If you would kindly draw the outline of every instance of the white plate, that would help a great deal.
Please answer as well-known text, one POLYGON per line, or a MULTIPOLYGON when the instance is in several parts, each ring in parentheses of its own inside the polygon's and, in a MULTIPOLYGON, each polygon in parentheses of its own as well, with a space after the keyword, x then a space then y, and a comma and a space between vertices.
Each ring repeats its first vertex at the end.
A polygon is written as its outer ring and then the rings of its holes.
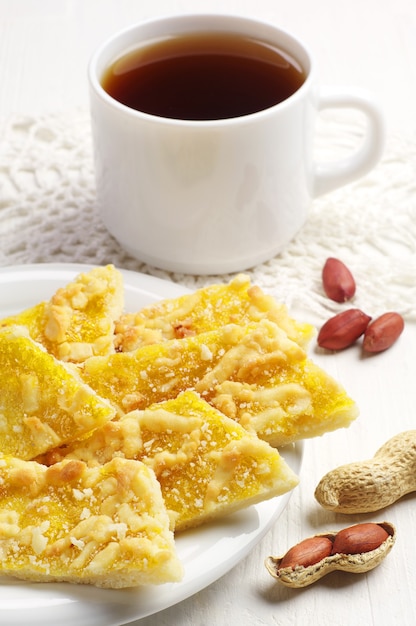
MULTIPOLYGON (((179 583, 129 590, 101 590, 90 586, 46 583, 29 584, 0 577, 0 623, 9 626, 47 625, 72 626, 117 626, 156 613, 185 599, 212 583, 227 572, 249 553, 276 521, 286 507, 290 497, 289 493, 231 515, 215 523, 181 534, 177 539, 177 550, 185 570, 184 579, 179 583)), ((51 296, 57 288, 72 280, 75 275, 91 268, 85 265, 48 264, 0 268, 0 318, 17 312, 51 296)), ((134 311, 147 304, 163 298, 179 296, 187 291, 184 287, 156 278, 124 270, 126 310, 134 311)), ((295 472, 299 474, 303 452, 302 443, 282 449, 282 454, 295 472)))

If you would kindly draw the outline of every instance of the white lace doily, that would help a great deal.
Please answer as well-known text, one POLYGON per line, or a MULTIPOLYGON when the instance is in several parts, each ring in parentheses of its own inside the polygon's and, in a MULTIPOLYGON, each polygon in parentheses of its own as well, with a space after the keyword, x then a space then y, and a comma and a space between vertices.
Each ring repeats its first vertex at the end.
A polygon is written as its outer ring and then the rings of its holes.
MULTIPOLYGON (((322 294, 321 269, 327 256, 339 257, 350 267, 357 281, 357 293, 353 304, 374 316, 388 310, 397 310, 410 319, 416 319, 416 141, 390 136, 382 162, 367 177, 314 201, 306 226, 282 254, 248 272, 253 281, 291 308, 308 309, 318 317, 327 318, 329 312, 340 310, 340 305, 331 302, 322 294)), ((212 282, 228 280, 229 276, 191 276, 164 272, 141 263, 129 256, 108 233, 98 217, 96 206, 89 113, 85 111, 77 111, 70 114, 46 115, 42 117, 15 117, 0 124, 0 265, 54 262, 76 262, 94 264, 114 263, 117 267, 135 270, 175 281, 192 289, 212 282)), ((347 148, 356 138, 351 130, 330 120, 318 141, 324 154, 329 145, 334 152, 347 148)))

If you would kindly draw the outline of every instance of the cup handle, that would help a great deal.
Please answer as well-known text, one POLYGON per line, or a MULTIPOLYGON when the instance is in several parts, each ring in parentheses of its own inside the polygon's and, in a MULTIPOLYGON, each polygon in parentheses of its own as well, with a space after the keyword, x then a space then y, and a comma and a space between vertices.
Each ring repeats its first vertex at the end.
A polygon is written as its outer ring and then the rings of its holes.
POLYGON ((328 163, 317 163, 315 167, 315 174, 313 190, 313 196, 317 197, 349 183, 364 175, 373 168, 380 159, 383 151, 385 140, 385 129, 383 116, 378 106, 367 92, 363 90, 351 90, 343 91, 326 87, 320 91, 318 103, 318 111, 329 108, 350 108, 357 109, 365 115, 366 121, 366 128, 362 144, 351 156, 328 163))

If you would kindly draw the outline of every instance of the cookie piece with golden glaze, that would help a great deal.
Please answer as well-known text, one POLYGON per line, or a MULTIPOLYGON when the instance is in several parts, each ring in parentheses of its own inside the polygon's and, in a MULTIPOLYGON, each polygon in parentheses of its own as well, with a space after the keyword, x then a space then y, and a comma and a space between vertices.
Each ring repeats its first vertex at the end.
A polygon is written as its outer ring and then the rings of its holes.
POLYGON ((147 346, 128 353, 117 353, 106 358, 94 357, 85 362, 81 370, 83 379, 101 396, 113 403, 120 416, 134 409, 144 409, 151 404, 176 397, 182 390, 193 389, 220 411, 274 446, 278 446, 309 437, 313 437, 338 428, 348 426, 358 413, 356 405, 340 384, 311 361, 300 346, 288 338, 285 332, 274 323, 264 319, 256 324, 226 326, 220 329, 177 340, 172 340, 147 346))
POLYGON ((92 355, 106 355, 114 352, 114 337, 115 321, 121 315, 124 304, 124 295, 122 274, 112 265, 102 266, 79 274, 73 281, 58 289, 49 301, 42 302, 13 316, 0 321, 0 326, 21 325, 27 327, 32 338, 42 344, 52 354, 62 361, 81 362, 92 355))
POLYGON ((273 448, 212 407, 194 392, 186 390, 175 399, 151 406, 143 411, 133 411, 120 420, 109 423, 96 431, 87 439, 46 455, 45 461, 49 463, 61 458, 82 460, 91 465, 105 463, 116 456, 140 460, 153 469, 160 483, 164 500, 173 520, 175 531, 197 526, 209 520, 290 491, 298 484, 298 479, 277 450, 273 448))
POLYGON ((114 417, 115 411, 108 401, 100 398, 80 378, 74 366, 62 363, 29 337, 27 327, 6 327, 0 330, 0 452, 28 460, 49 449, 70 440, 84 436, 114 417))
POLYGON ((64 461, 49 468, 35 462, 3 457, 0 461, 0 573, 29 581, 62 581, 95 585, 100 587, 117 588, 177 581, 181 579, 182 567, 176 554, 173 535, 169 528, 169 520, 158 483, 151 469, 139 462, 116 458, 104 466, 89 468, 81 461, 64 461))
POLYGON ((312 325, 299 322, 289 316, 286 306, 277 302, 272 296, 266 295, 260 287, 252 284, 248 275, 240 274, 225 284, 213 284, 176 298, 167 299, 143 308, 136 313, 124 313, 116 323, 115 345, 118 351, 132 351, 142 346, 166 340, 190 336, 220 328, 231 323, 244 325, 266 319, 275 323, 283 329, 291 339, 305 347, 316 331, 312 325))

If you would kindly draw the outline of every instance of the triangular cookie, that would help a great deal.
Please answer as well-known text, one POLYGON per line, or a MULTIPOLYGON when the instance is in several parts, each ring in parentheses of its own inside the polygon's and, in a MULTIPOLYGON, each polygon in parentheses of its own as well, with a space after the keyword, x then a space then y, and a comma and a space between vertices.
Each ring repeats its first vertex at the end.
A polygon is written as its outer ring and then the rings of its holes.
POLYGON ((18 314, 0 321, 0 327, 14 325, 26 326, 32 338, 42 344, 52 354, 62 361, 81 362, 92 355, 106 355, 114 352, 114 334, 115 320, 121 315, 124 304, 124 293, 122 275, 112 264, 79 274, 72 282, 57 290, 49 301, 42 302, 18 314))
POLYGON ((115 456, 140 460, 153 469, 160 483, 165 503, 172 517, 176 531, 199 525, 206 521, 284 493, 294 488, 299 483, 296 476, 276 450, 209 405, 194 392, 186 391, 175 399, 151 406, 143 411, 133 411, 119 421, 109 423, 96 431, 87 439, 46 455, 46 462, 56 461, 61 456, 67 459, 79 459, 90 464, 105 463, 115 456))
POLYGON ((292 340, 305 347, 316 331, 312 325, 298 322, 290 317, 285 305, 277 303, 273 297, 265 294, 259 286, 252 285, 248 276, 241 273, 226 284, 213 284, 176 298, 166 299, 142 309, 136 313, 124 313, 116 323, 116 348, 120 351, 132 351, 144 345, 172 339, 190 336, 220 328, 231 323, 244 325, 266 319, 272 321, 282 328, 292 340))
POLYGON ((44 348, 29 337, 27 327, 7 327, 0 330, 0 452, 28 460, 49 449, 75 438, 80 438, 114 417, 115 411, 108 401, 100 398, 80 378, 74 366, 64 364, 48 353, 44 348))
POLYGON ((81 461, 64 461, 49 468, 34 462, 5 457, 0 459, 0 573, 31 581, 64 581, 113 588, 127 587, 150 583, 155 584, 181 580, 182 567, 176 555, 173 535, 169 528, 169 520, 158 483, 152 471, 142 463, 116 458, 104 466, 89 468, 81 461))
POLYGON ((260 437, 275 446, 283 445, 304 438, 313 437, 338 428, 348 426, 358 413, 356 405, 337 382, 311 361, 299 345, 289 339, 284 331, 267 319, 258 323, 245 326, 229 325, 217 330, 178 340, 172 340, 138 349, 132 352, 88 359, 81 369, 83 379, 100 395, 111 401, 121 415, 137 408, 143 409, 154 403, 173 398, 186 389, 195 389, 204 399, 260 437))

